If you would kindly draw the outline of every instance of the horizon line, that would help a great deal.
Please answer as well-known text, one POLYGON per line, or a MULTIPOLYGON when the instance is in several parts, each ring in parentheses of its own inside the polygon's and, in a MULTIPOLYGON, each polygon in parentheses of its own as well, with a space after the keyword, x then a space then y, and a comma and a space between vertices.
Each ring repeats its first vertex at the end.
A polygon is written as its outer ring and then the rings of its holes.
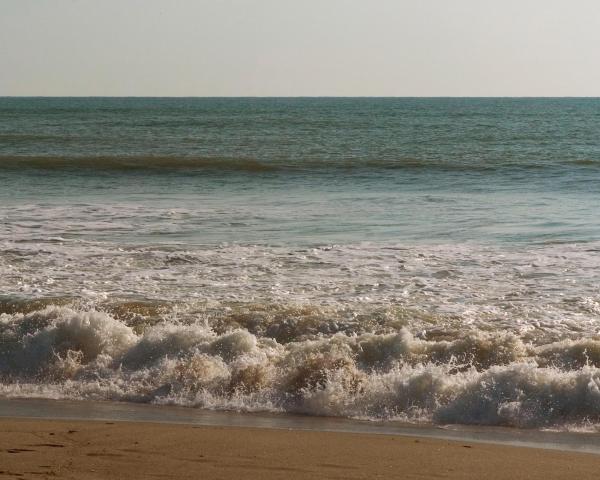
POLYGON ((275 95, 160 95, 0 95, 0 98, 114 98, 170 98, 189 99, 193 98, 198 99, 302 99, 324 99, 328 98, 333 99, 402 99, 474 99, 478 98, 483 99, 599 99, 600 95, 595 96, 559 95, 543 95, 539 96, 533 95, 476 95, 470 96, 466 95, 426 95, 418 96, 412 95, 400 96, 378 95, 286 95, 279 96, 275 95))

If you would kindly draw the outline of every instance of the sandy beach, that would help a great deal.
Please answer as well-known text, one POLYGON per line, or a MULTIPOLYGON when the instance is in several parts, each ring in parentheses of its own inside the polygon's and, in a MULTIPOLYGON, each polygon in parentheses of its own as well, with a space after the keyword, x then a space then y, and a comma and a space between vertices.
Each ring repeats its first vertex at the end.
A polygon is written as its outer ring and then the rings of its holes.
POLYGON ((0 478, 75 479, 144 479, 148 478, 207 479, 243 478, 252 479, 285 479, 324 478, 352 479, 367 478, 529 479, 570 478, 587 479, 597 478, 600 459, 598 455, 465 442, 394 436, 288 430, 94 421, 2 419, 0 423, 0 478))

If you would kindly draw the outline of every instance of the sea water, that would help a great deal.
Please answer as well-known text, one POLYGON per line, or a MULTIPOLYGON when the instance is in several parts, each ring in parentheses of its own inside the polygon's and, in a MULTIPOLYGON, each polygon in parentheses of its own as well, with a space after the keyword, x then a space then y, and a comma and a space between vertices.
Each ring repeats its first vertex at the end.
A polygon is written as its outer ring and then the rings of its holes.
POLYGON ((229 98, 0 98, 0 395, 173 404, 224 410, 286 412, 380 420, 582 429, 600 428, 600 99, 565 99, 229 98))

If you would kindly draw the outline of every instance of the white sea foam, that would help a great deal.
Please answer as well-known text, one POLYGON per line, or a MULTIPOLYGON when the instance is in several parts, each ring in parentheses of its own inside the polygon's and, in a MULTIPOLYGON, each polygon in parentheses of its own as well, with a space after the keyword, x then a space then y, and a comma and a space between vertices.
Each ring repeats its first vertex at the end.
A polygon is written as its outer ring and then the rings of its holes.
POLYGON ((3 314, 0 320, 0 371, 2 378, 0 392, 3 396, 114 400, 176 404, 208 408, 250 411, 280 411, 374 419, 398 419, 426 422, 500 425, 524 427, 576 428, 600 422, 600 370, 594 355, 587 356, 585 362, 577 355, 596 344, 591 342, 562 341, 534 346, 510 333, 473 331, 460 333, 442 340, 416 339, 405 326, 396 333, 331 334, 299 339, 285 343, 238 328, 219 333, 203 320, 194 323, 165 320, 137 330, 106 313, 51 306, 26 314, 3 314))
POLYGON ((597 245, 550 245, 534 247, 450 246, 415 246, 372 244, 304 248, 228 245, 216 247, 147 246, 69 241, 63 239, 12 241, 6 237, 0 256, 0 395, 167 403, 223 409, 282 411, 376 419, 401 419, 420 422, 463 423, 553 428, 585 428, 599 424, 600 333, 600 262, 597 245))

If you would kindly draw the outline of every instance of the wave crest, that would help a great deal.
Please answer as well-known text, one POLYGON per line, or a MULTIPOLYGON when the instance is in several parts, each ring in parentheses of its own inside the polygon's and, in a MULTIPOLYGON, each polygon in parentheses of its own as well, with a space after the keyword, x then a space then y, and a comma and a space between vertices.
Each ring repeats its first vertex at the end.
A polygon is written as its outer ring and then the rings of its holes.
POLYGON ((595 341, 563 341, 534 347, 512 334, 474 331, 438 341, 415 337, 405 328, 390 334, 335 334, 284 343, 237 328, 218 333, 205 323, 183 323, 163 321, 137 332, 107 313, 50 306, 27 314, 3 314, 0 318, 0 355, 1 393, 6 396, 39 396, 55 398, 94 399, 165 403, 221 409, 281 411, 375 419, 398 419, 421 422, 477 424, 534 427, 595 422, 600 423, 600 371, 595 341))

